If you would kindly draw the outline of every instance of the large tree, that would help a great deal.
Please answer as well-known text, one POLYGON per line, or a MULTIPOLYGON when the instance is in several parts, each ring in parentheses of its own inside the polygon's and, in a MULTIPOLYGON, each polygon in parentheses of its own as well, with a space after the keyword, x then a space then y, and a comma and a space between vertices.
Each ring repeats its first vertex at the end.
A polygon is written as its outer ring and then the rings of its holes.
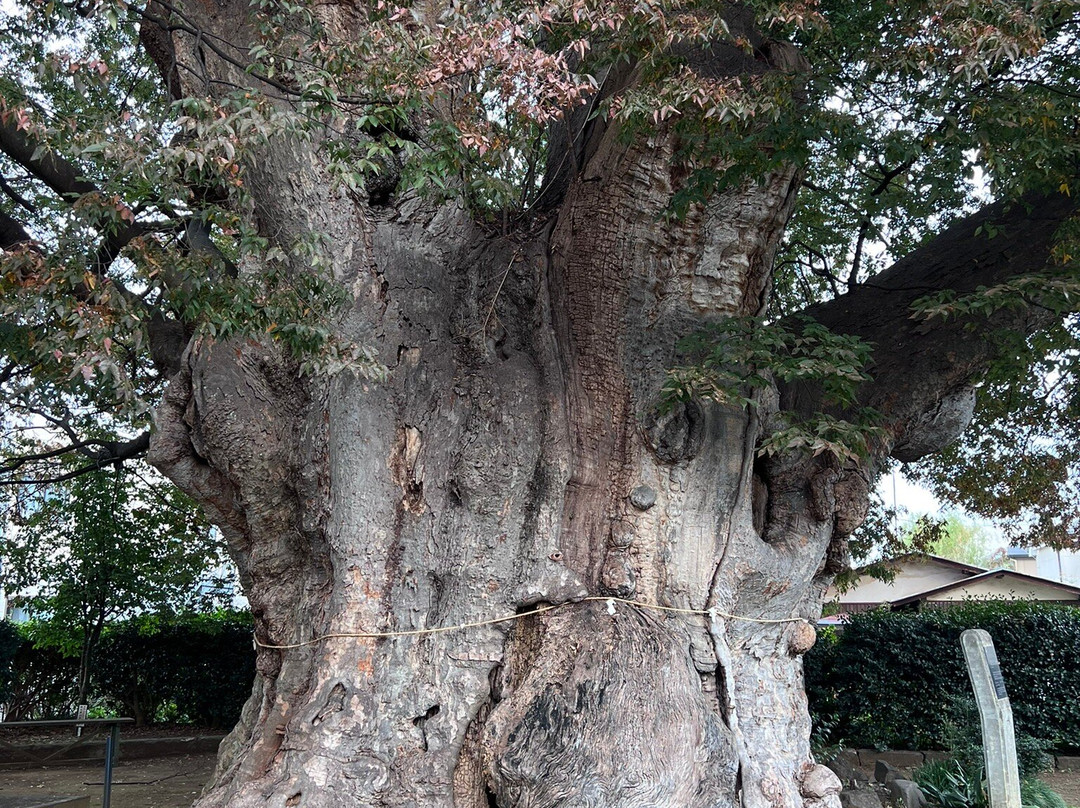
MULTIPOLYGON (((838 781, 812 759, 800 670, 824 589, 847 559, 847 538, 863 519, 875 476, 890 457, 911 462, 947 445, 971 419, 981 378, 1016 395, 1009 412, 1068 410, 1076 268, 1071 223, 1077 164, 1076 4, 1069 2, 594 2, 251 3, 246 0, 156 0, 128 5, 35 3, 5 27, 2 244, 5 251, 4 389, 16 427, 51 433, 7 462, 10 479, 42 485, 65 450, 93 469, 143 453, 201 505, 225 534, 253 609, 259 648, 255 688, 200 805, 765 806, 837 805, 838 781), (86 440, 79 425, 117 404, 136 426, 157 394, 153 431, 86 440)), ((1068 488, 1064 448, 1043 480, 1068 488)))

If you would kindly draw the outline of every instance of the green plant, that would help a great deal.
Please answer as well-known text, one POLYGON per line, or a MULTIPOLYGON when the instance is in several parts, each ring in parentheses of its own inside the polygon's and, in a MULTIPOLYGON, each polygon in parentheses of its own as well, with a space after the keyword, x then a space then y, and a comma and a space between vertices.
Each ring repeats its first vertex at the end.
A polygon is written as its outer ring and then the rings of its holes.
MULTIPOLYGON (((247 611, 220 610, 214 613, 173 615, 145 614, 106 626, 92 673, 89 699, 89 717, 131 716, 140 724, 158 721, 191 723, 206 727, 227 728, 234 724, 251 689, 254 672, 254 652, 251 645, 252 617, 247 611)), ((66 655, 59 649, 33 643, 39 624, 31 622, 14 633, 19 643, 11 661, 10 696, 8 702, 10 719, 68 718, 76 713, 79 657, 66 655)), ((0 640, 7 624, 0 623, 0 640)))
POLYGON ((943 761, 935 761, 925 765, 915 772, 915 780, 931 803, 946 808, 981 808, 988 803, 983 787, 983 768, 981 764, 969 766, 957 759, 943 761))
POLYGON ((102 640, 101 659, 109 661, 96 669, 94 679, 96 692, 119 711, 131 716, 140 724, 157 720, 180 721, 215 727, 226 727, 234 724, 250 691, 254 672, 254 652, 251 645, 252 620, 249 613, 222 610, 210 614, 160 615, 142 615, 109 627, 102 640))
MULTIPOLYGON (((970 769, 983 765, 983 746, 979 712, 973 696, 964 695, 953 698, 950 703, 949 716, 945 732, 945 744, 962 764, 970 769)), ((1027 780, 1052 767, 1054 759, 1046 752, 1051 743, 1017 730, 1014 734, 1020 780, 1027 780)))
POLYGON ((14 662, 16 653, 23 642, 15 626, 11 623, 5 620, 0 622, 0 703, 5 702, 10 695, 14 671, 14 662))
POLYGON ((1023 808, 1066 808, 1066 804, 1062 797, 1058 794, 1045 782, 1036 778, 1029 778, 1021 781, 1021 801, 1023 808))
POLYGON ((74 717, 77 695, 78 659, 66 657, 57 649, 36 647, 31 638, 32 625, 19 626, 20 643, 13 657, 9 696, 7 700, 7 720, 21 720, 67 718, 74 717))
POLYGON ((102 631, 109 621, 146 609, 182 608, 192 603, 198 582, 224 560, 221 542, 191 501, 144 465, 131 464, 114 469, 85 474, 22 498, 12 512, 12 528, 0 543, 0 550, 6 561, 0 583, 15 591, 29 589, 35 593, 22 603, 36 619, 33 639, 37 645, 56 647, 64 656, 80 656, 78 703, 87 703, 90 676, 102 631))
MULTIPOLYGON (((964 756, 947 760, 928 763, 915 772, 915 779, 931 804, 947 808, 985 808, 988 802, 984 781, 984 770, 981 760, 974 762, 964 756)), ((1066 808, 1065 802, 1049 785, 1035 777, 1022 775, 1020 783, 1022 808, 1066 808)))

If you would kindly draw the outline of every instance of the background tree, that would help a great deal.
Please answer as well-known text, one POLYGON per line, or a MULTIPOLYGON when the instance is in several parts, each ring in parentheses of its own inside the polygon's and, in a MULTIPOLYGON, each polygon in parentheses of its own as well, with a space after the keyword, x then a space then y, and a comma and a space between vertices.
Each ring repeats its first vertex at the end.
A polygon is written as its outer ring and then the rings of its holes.
POLYGON ((903 528, 904 542, 938 556, 971 565, 987 568, 995 565, 999 566, 1005 561, 1003 548, 994 545, 995 539, 986 526, 952 512, 941 518, 923 516, 909 519, 903 528))
POLYGON ((984 526, 954 514, 950 514, 944 520, 943 531, 944 535, 932 545, 932 552, 943 557, 981 567, 990 568, 996 560, 999 565, 1005 560, 999 550, 1003 549, 993 544, 993 538, 984 526))
POLYGON ((20 498, 8 521, 7 536, 0 545, 0 557, 4 557, 2 584, 11 594, 26 593, 17 600, 36 622, 33 640, 39 646, 58 648, 64 655, 79 657, 78 703, 85 704, 95 660, 94 655, 107 622, 144 611, 167 612, 206 605, 197 591, 198 583, 213 575, 225 560, 223 547, 191 501, 144 466, 90 472, 49 488, 45 496, 20 498))
POLYGON ((801 668, 825 586, 847 562, 849 535, 864 517, 873 480, 888 457, 911 463, 950 443, 970 420, 982 390, 1003 379, 1021 412, 1043 389, 1016 381, 1050 368, 1070 385, 1076 287, 1077 5, 1073 2, 620 2, 343 4, 154 1, 144 5, 31 4, 2 30, 9 77, 0 124, 5 364, 0 377, 16 429, 51 427, 6 464, 9 479, 40 484, 144 454, 204 507, 226 537, 252 605, 259 648, 255 688, 201 805, 836 806, 838 782, 812 760, 801 668), (108 408, 127 418, 108 440, 88 438, 80 426, 108 408), (53 465, 66 452, 78 457, 72 471, 53 465), (159 398, 150 435, 145 405, 159 398))

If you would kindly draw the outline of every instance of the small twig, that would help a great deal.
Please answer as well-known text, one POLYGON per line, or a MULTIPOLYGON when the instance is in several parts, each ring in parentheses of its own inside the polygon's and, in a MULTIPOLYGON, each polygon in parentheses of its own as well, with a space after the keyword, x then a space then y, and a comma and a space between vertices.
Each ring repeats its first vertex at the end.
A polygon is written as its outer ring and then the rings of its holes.
POLYGON ((488 311, 482 326, 474 336, 486 334, 487 328, 496 306, 498 297, 508 276, 510 270, 520 254, 520 249, 515 252, 503 274, 488 311))

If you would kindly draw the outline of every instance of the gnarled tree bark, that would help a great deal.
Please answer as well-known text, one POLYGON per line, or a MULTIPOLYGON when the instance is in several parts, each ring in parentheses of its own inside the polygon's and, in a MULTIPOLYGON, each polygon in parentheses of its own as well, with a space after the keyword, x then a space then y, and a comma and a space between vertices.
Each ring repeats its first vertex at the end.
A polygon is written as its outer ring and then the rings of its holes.
MULTIPOLYGON (((334 243, 334 277, 354 293, 344 332, 376 350, 389 372, 385 382, 304 378, 270 346, 192 343, 158 413, 151 460, 204 505, 228 539, 255 616, 259 647, 255 688, 199 806, 439 806, 516 808, 670 806, 836 806, 839 783, 811 757, 800 657, 812 644, 820 599, 842 556, 844 539, 864 515, 873 463, 846 467, 824 457, 762 461, 756 451, 766 421, 782 404, 778 391, 762 393, 754 411, 698 402, 660 415, 657 398, 678 339, 722 317, 763 312, 775 252, 800 182, 794 168, 727 190, 675 223, 662 221, 677 188, 671 136, 661 130, 626 141, 614 127, 594 126, 585 143, 564 144, 577 168, 546 201, 548 213, 518 232, 493 236, 456 204, 433 205, 404 192, 382 205, 338 191, 314 153, 274 141, 251 167, 250 189, 264 233, 278 244, 315 230, 334 243)), ((874 399, 894 425, 886 451, 917 442, 914 426, 972 380, 986 351, 956 370, 944 347, 927 337, 916 352, 890 350, 892 332, 911 296, 882 297, 891 319, 856 318, 881 348, 874 399), (895 403, 901 358, 905 375, 934 365, 916 397, 895 403)), ((206 86, 249 80, 232 66, 197 51, 197 39, 178 30, 171 41, 179 63, 197 64, 206 86)), ((245 3, 221 2, 186 9, 205 31, 235 41, 246 31, 245 3)), ((813 313, 838 330, 851 330, 850 296, 813 313)), ((963 263, 930 244, 925 255, 940 258, 936 282, 949 282, 963 263)), ((171 86, 192 78, 167 65, 171 86)), ((806 402, 786 390, 785 406, 806 402)))

